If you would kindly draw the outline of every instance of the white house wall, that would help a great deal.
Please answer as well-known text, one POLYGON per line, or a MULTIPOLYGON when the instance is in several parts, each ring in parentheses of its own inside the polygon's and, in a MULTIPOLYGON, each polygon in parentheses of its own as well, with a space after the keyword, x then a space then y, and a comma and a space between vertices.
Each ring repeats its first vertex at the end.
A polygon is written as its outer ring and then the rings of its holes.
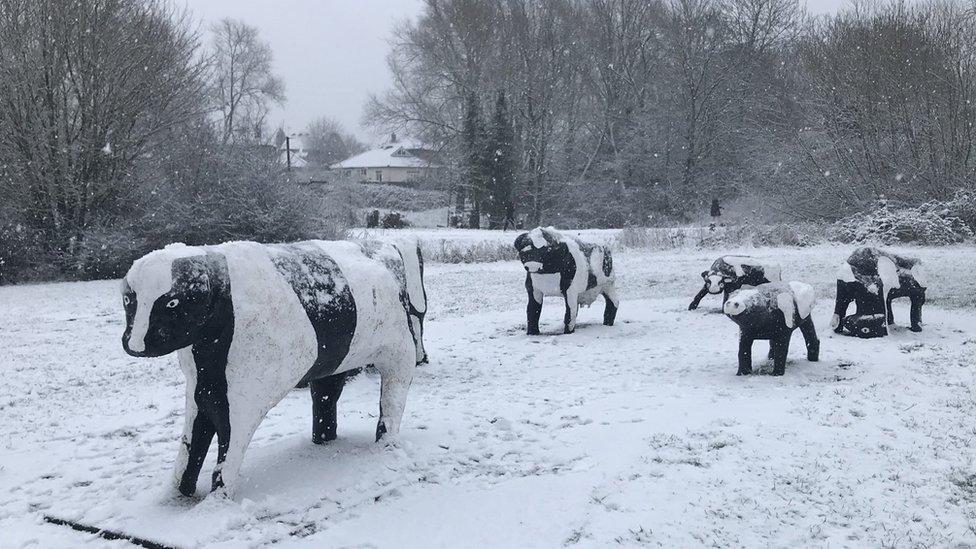
POLYGON ((343 180, 356 181, 356 182, 387 183, 400 184, 421 181, 428 177, 433 173, 434 169, 430 168, 417 168, 386 167, 382 168, 347 168, 341 169, 343 180))

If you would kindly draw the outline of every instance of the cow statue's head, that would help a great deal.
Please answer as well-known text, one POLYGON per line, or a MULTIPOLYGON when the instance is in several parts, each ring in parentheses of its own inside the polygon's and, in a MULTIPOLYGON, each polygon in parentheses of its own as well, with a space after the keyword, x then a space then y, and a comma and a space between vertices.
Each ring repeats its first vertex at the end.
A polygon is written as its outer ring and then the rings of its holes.
POLYGON ((703 279, 707 290, 710 294, 719 294, 723 292, 726 284, 732 281, 732 279, 726 275, 715 270, 707 270, 700 273, 703 279))
POLYGON ((538 227, 517 237, 515 241, 514 246, 526 271, 530 273, 559 273, 567 254, 567 245, 561 239, 558 232, 551 228, 538 227))
POLYGON ((213 318, 223 298, 229 299, 227 292, 226 262, 221 256, 207 255, 203 249, 181 245, 169 245, 165 249, 152 252, 134 262, 122 282, 122 298, 126 319, 126 326, 122 339, 123 348, 129 355, 141 357, 159 357, 193 344, 213 318))

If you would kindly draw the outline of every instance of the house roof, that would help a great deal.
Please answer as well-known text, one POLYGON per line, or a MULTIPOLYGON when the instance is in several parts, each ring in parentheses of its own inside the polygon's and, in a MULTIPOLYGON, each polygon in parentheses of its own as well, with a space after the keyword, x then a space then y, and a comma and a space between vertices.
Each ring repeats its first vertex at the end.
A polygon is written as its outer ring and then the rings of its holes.
POLYGON ((392 167, 413 168, 438 167, 434 160, 435 151, 414 147, 409 148, 402 144, 388 144, 378 148, 367 151, 332 165, 332 169, 353 168, 357 169, 366 168, 388 168, 392 167))

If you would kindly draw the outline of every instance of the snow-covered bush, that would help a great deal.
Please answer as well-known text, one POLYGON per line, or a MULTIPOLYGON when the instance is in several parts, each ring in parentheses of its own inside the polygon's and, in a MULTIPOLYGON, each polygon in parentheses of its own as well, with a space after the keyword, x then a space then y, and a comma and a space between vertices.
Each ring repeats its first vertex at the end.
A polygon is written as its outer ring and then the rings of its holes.
POLYGON ((960 190, 955 193, 952 199, 943 202, 935 201, 924 204, 921 208, 927 208, 933 211, 941 212, 942 215, 957 218, 965 223, 970 230, 976 233, 976 191, 968 190, 960 190))
POLYGON ((621 230, 616 242, 618 246, 637 249, 669 249, 682 248, 688 244, 688 230, 678 228, 666 229, 644 228, 626 228, 621 230))
POLYGON ((756 246, 760 247, 775 246, 795 246, 799 247, 813 245, 824 241, 824 230, 822 226, 811 223, 779 223, 775 224, 747 224, 728 227, 722 227, 704 233, 698 243, 698 247, 705 248, 722 248, 742 246, 756 246))
POLYGON ((845 243, 855 243, 876 242, 888 245, 902 243, 912 243, 924 245, 943 245, 961 242, 973 237, 973 230, 960 218, 952 215, 944 203, 930 203, 918 207, 894 208, 883 207, 873 211, 856 214, 835 223, 828 232, 828 239, 845 243))
POLYGON ((130 227, 96 227, 86 231, 83 239, 79 240, 72 249, 57 255, 57 261, 61 272, 70 278, 85 279, 98 279, 117 278, 123 276, 134 261, 152 249, 165 245, 165 243, 153 243, 144 236, 140 236, 130 227))
POLYGON ((397 211, 391 211, 383 216, 381 224, 382 228, 387 229, 401 229, 407 227, 409 224, 404 217, 403 214, 397 211))
POLYGON ((506 241, 502 242, 489 240, 474 243, 463 241, 440 240, 432 242, 421 241, 421 249, 425 261, 445 263, 479 263, 510 260, 517 260, 517 254, 511 242, 506 241))
POLYGON ((337 184, 325 186, 318 190, 325 199, 332 200, 337 200, 341 198, 352 197, 353 201, 352 206, 362 208, 407 211, 420 211, 448 206, 450 202, 448 192, 374 183, 337 183, 337 184))
POLYGON ((800 247, 814 245, 825 241, 823 225, 804 223, 777 223, 777 224, 749 226, 751 234, 751 243, 756 246, 795 246, 800 247))
MULTIPOLYGON (((44 249, 43 244, 44 240, 42 232, 15 221, 0 221, 0 284, 6 284, 38 278, 38 269, 48 265, 48 262, 40 261, 44 249)), ((54 273, 44 272, 46 276, 54 273)))
POLYGON ((373 209, 366 213, 366 228, 378 228, 380 221, 380 213, 378 209, 373 209))

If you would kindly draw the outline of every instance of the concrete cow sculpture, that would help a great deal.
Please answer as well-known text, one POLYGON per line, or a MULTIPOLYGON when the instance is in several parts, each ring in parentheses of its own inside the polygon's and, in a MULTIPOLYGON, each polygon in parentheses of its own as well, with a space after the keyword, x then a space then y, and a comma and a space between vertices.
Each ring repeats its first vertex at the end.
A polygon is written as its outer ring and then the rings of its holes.
POLYGON ((423 318, 426 308, 421 257, 417 247, 372 243, 309 241, 290 244, 265 245, 246 241, 201 247, 171 245, 136 260, 124 278, 122 288, 127 325, 121 341, 128 355, 155 358, 175 351, 187 380, 185 427, 176 463, 175 482, 181 495, 193 495, 204 458, 215 434, 218 440, 217 464, 212 477, 212 490, 233 493, 246 449, 262 418, 298 383, 307 383, 312 391, 312 442, 321 443, 336 438, 336 405, 348 373, 371 363, 381 374, 380 413, 375 438, 397 434, 415 365, 426 357, 423 348, 423 318))
POLYGON ((549 228, 538 227, 517 237, 514 246, 527 273, 525 283, 528 295, 527 316, 527 334, 539 335, 539 322, 544 296, 562 296, 565 302, 564 333, 569 334, 575 330, 579 305, 591 305, 601 294, 605 299, 604 325, 613 325, 619 305, 619 300, 614 285, 615 275, 610 247, 587 243, 549 228))
POLYGON ((748 256, 727 255, 719 258, 714 261, 709 270, 704 271, 700 274, 704 281, 704 286, 694 298, 687 309, 695 310, 706 295, 723 293, 723 304, 727 300, 730 294, 744 286, 756 286, 770 282, 777 282, 781 280, 781 270, 779 265, 761 261, 748 256))
POLYGON ((819 361, 819 342, 811 314, 815 299, 814 288, 801 282, 775 283, 762 284, 753 289, 742 289, 732 294, 723 306, 724 313, 740 327, 737 375, 748 375, 752 373, 752 345, 755 340, 770 340, 769 356, 774 362, 773 375, 783 375, 792 334, 797 327, 801 330, 806 344, 808 361, 819 361))
POLYGON ((837 276, 837 290, 834 314, 831 323, 836 332, 866 338, 887 336, 887 325, 895 323, 891 304, 894 298, 907 297, 911 300, 910 329, 916 332, 921 331, 921 310, 925 301, 926 285, 921 263, 918 259, 904 257, 872 247, 863 247, 855 250, 839 268, 837 276), (856 313, 848 316, 847 311, 851 302, 856 304, 856 313))

